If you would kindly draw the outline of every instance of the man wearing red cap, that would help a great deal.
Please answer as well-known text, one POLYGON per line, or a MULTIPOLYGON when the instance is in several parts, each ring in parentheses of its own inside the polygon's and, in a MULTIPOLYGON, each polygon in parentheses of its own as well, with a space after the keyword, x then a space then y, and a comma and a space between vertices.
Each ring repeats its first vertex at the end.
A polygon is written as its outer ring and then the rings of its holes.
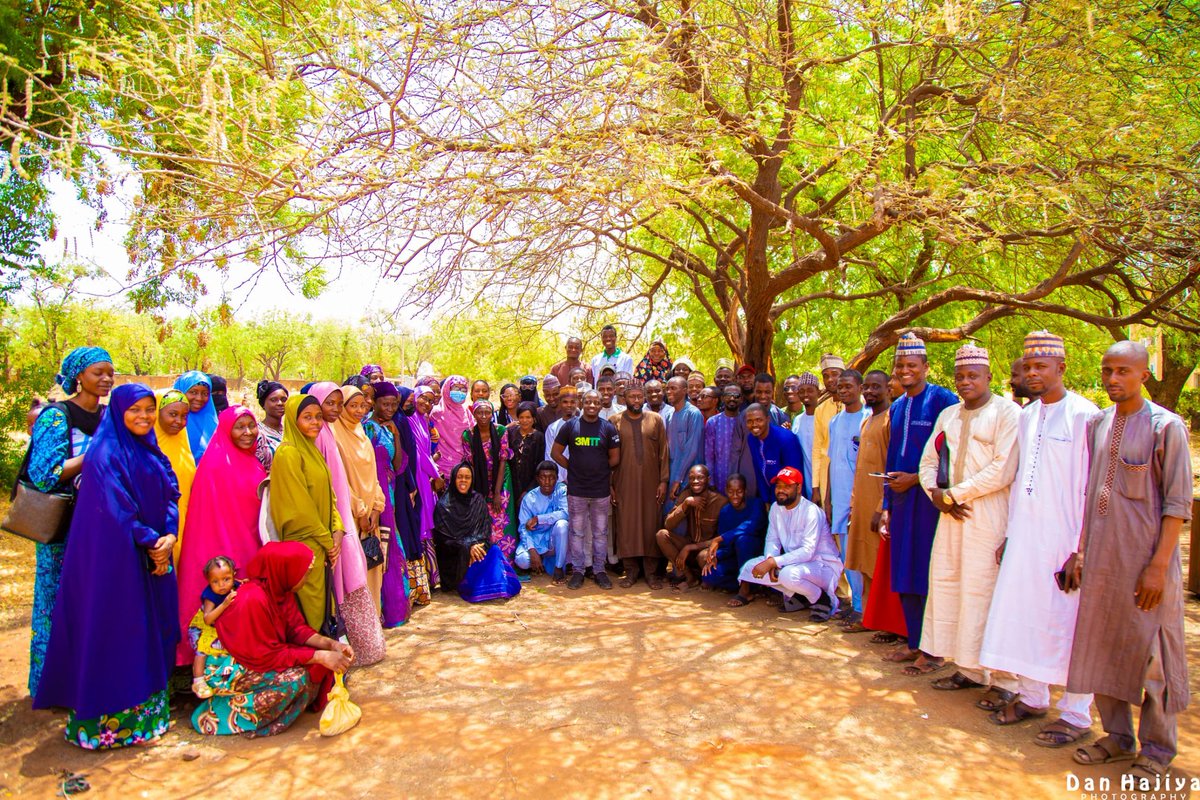
POLYGON ((842 562, 823 510, 801 496, 803 477, 800 469, 788 466, 780 470, 773 480, 776 502, 770 507, 764 557, 745 562, 739 576, 742 598, 749 598, 749 584, 756 583, 781 591, 785 598, 785 610, 793 610, 809 605, 812 621, 827 621, 835 607, 834 591, 842 571, 842 562))

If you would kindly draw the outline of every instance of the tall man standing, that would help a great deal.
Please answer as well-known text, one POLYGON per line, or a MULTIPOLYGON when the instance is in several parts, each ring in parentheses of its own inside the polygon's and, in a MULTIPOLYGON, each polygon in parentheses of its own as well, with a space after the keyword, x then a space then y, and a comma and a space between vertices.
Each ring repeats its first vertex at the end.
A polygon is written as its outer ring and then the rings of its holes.
MULTIPOLYGON (((1018 438, 1020 452, 1018 472, 1010 493, 1007 537, 998 552, 1001 561, 980 657, 982 667, 1014 673, 1014 680, 993 679, 996 686, 1017 694, 988 716, 993 723, 1004 725, 1046 715, 1050 700, 1050 686, 1066 684, 1079 605, 1079 594, 1061 591, 1054 577, 1077 547, 1084 520, 1088 467, 1087 424, 1098 411, 1093 403, 1063 387, 1066 353, 1062 339, 1044 330, 1029 334, 1024 341, 1024 374, 1026 387, 1037 399, 1021 411, 1018 438)), ((1084 736, 1091 726, 1091 695, 1067 691, 1059 701, 1060 720, 1036 736, 1037 743, 1061 747, 1084 736)))
MULTIPOLYGON (((559 417, 548 426, 545 432, 546 451, 545 456, 546 460, 554 461, 553 450, 558 432, 566 421, 574 418, 578 415, 579 397, 578 391, 571 383, 560 387, 558 410, 559 417)), ((559 465, 559 481, 565 483, 567 477, 565 468, 559 465)), ((564 456, 569 459, 569 445, 564 452, 564 456)))
POLYGON ((890 418, 888 411, 891 401, 888 386, 890 375, 880 370, 872 370, 865 375, 863 397, 872 414, 863 421, 851 503, 846 568, 860 572, 863 584, 864 608, 862 622, 848 621, 842 626, 846 632, 878 631, 873 639, 874 643, 891 643, 906 632, 898 595, 890 587, 890 543, 882 537, 879 527, 883 508, 883 481, 875 476, 886 471, 887 452, 890 439, 890 418))
MULTIPOLYGON (((847 556, 850 507, 860 446, 862 425, 870 412, 864 408, 861 397, 862 377, 857 370, 844 370, 838 379, 837 390, 842 409, 830 422, 828 452, 830 465, 828 479, 831 514, 830 518, 831 530, 839 549, 843 562, 847 556)), ((851 604, 842 616, 848 619, 863 612, 861 574, 847 569, 843 575, 850 591, 851 604)))
POLYGON ((759 373, 754 379, 754 401, 768 409, 771 422, 786 429, 790 429, 791 423, 791 417, 782 409, 774 404, 775 382, 773 377, 767 373, 759 373))
POLYGON ((705 422, 704 462, 709 467, 713 485, 723 487, 733 474, 748 476, 746 492, 749 497, 757 497, 756 485, 747 437, 748 430, 739 412, 742 402, 740 387, 731 383, 722 390, 722 412, 705 422))
POLYGON ((561 388, 561 382, 552 374, 547 374, 543 379, 543 391, 544 405, 537 410, 537 419, 538 427, 544 432, 558 417, 558 407, 561 388))
POLYGON ((566 358, 558 362, 551 367, 549 372, 556 377, 562 386, 576 384, 571 379, 571 371, 578 368, 584 370, 585 374, 582 379, 590 383, 594 382, 594 377, 589 365, 580 359, 583 349, 582 341, 576 337, 571 337, 566 340, 565 349, 566 358))
POLYGON ((1070 692, 1093 692, 1106 737, 1075 752, 1074 761, 1085 765, 1132 758, 1140 742, 1140 753, 1128 773, 1139 781, 1152 781, 1166 772, 1177 751, 1176 717, 1189 703, 1179 538, 1182 526, 1191 517, 1192 483, 1187 431, 1180 417, 1142 398, 1142 388, 1149 376, 1147 351, 1141 344, 1123 342, 1113 345, 1102 359, 1102 382, 1113 405, 1089 421, 1087 431, 1091 457, 1081 549, 1067 566, 1067 589, 1082 585, 1067 687, 1070 692), (1131 705, 1141 705, 1136 740, 1131 705))
POLYGON ((819 399, 820 387, 818 379, 810 371, 797 376, 795 393, 800 404, 798 412, 793 416, 791 429, 800 443, 803 459, 803 471, 805 483, 802 492, 806 498, 811 498, 813 477, 812 463, 815 439, 815 414, 819 399))
POLYGON ((688 401, 686 380, 680 377, 673 377, 666 384, 667 401, 670 410, 664 414, 670 451, 670 481, 667 510, 671 509, 686 481, 688 472, 692 466, 704 463, 704 436, 705 424, 703 413, 688 401))
POLYGON ((884 514, 881 524, 891 536, 892 587, 900 596, 908 637, 908 646, 889 653, 885 660, 896 662, 914 661, 916 669, 924 672, 941 665, 919 650, 928 584, 930 557, 939 514, 927 495, 919 489, 917 471, 923 450, 932 432, 935 420, 944 409, 958 402, 958 398, 946 388, 926 382, 929 368, 924 341, 907 332, 896 346, 894 367, 906 394, 890 407, 890 437, 884 493, 884 514))
POLYGON ((621 442, 614 426, 599 416, 601 404, 599 393, 593 390, 583 396, 583 416, 566 421, 556 435, 552 453, 553 460, 567 471, 567 501, 570 526, 569 562, 576 568, 568 583, 568 589, 579 589, 583 586, 585 569, 589 564, 584 548, 586 538, 591 537, 590 565, 597 585, 604 589, 612 589, 612 583, 605 570, 605 563, 608 551, 612 470, 619 462, 621 442), (570 458, 565 455, 569 446, 570 458))
POLYGON ((625 588, 632 586, 639 578, 639 568, 643 569, 648 583, 652 589, 661 588, 662 582, 653 574, 660 555, 656 537, 667 492, 669 472, 668 437, 661 417, 653 412, 644 410, 644 387, 640 381, 633 380, 626 387, 626 408, 611 419, 620 439, 620 460, 613 475, 612 502, 615 509, 615 527, 616 554, 624 563, 625 574, 618 585, 625 588))
POLYGON ((941 513, 931 555, 929 589, 924 615, 921 650, 937 658, 953 660, 958 669, 953 675, 933 681, 934 689, 956 690, 988 686, 993 682, 978 660, 998 569, 995 553, 1005 536, 1010 488, 1018 467, 1017 432, 1020 409, 1004 398, 991 393, 989 386, 992 375, 987 350, 967 344, 956 352, 954 379, 961 403, 947 408, 938 418, 920 461, 920 484, 941 513), (937 444, 943 441, 949 457, 943 460, 937 444))
POLYGON ((842 358, 831 353, 826 353, 821 357, 819 366, 826 395, 818 404, 814 413, 814 440, 811 460, 812 464, 812 498, 814 503, 823 507, 828 505, 825 488, 829 463, 828 456, 828 441, 829 425, 833 417, 842 409, 837 397, 837 381, 845 367, 842 358))
POLYGON ((632 374, 634 366, 632 357, 621 350, 617 345, 617 331, 614 325, 608 324, 601 329, 600 337, 603 347, 602 352, 593 357, 590 364, 592 374, 599 380, 602 370, 607 367, 612 369, 615 375, 623 372, 632 374))
POLYGON ((1032 397, 1025 386, 1024 379, 1023 359, 1019 357, 1012 362, 1010 369, 1010 378, 1009 383, 1014 402, 1020 407, 1024 407, 1032 397))

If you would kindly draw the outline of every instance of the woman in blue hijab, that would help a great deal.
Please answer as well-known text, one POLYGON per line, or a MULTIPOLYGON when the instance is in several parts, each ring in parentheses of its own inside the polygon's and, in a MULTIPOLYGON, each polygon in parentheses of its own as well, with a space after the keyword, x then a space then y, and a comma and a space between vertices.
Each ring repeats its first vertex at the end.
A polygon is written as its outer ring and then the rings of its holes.
POLYGON ((86 749, 112 749, 155 739, 169 728, 168 683, 178 635, 176 578, 170 559, 177 532, 179 492, 170 462, 157 445, 153 427, 157 413, 153 391, 141 384, 126 384, 113 390, 109 407, 90 444, 81 479, 42 676, 34 702, 34 708, 65 707, 70 710, 65 732, 68 741, 86 749))
POLYGON ((186 425, 192 453, 197 465, 218 425, 218 415, 212 395, 212 380, 205 372, 194 370, 182 374, 173 385, 175 389, 184 393, 189 403, 189 411, 186 425))

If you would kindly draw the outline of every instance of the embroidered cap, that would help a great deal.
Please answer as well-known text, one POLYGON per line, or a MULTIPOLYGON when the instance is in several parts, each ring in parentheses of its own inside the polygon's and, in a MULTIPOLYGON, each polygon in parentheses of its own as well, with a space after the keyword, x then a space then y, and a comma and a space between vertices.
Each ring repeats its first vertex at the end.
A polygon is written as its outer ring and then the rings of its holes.
POLYGON ((1064 342, 1062 338, 1045 330, 1031 332, 1025 337, 1024 342, 1023 357, 1052 357, 1065 359, 1066 355, 1064 342))
POLYGON ((733 361, 727 358, 719 358, 715 363, 715 371, 718 371, 722 369, 728 369, 733 372, 733 361))
POLYGON ((910 331, 902 336, 896 346, 895 351, 895 357, 898 358, 906 356, 927 356, 925 342, 910 331))
POLYGON ((821 371, 832 368, 845 370, 845 365, 843 359, 839 356, 832 353, 826 353, 821 356, 819 367, 821 371))
POLYGON ((558 378, 554 374, 549 374, 544 377, 542 382, 544 390, 551 390, 556 388, 560 388, 561 384, 558 378))
POLYGON ((812 372, 804 372, 798 376, 800 386, 819 386, 819 380, 812 372))
POLYGON ((956 350, 955 361, 955 366, 977 366, 990 367, 990 359, 987 349, 972 345, 965 345, 956 350))

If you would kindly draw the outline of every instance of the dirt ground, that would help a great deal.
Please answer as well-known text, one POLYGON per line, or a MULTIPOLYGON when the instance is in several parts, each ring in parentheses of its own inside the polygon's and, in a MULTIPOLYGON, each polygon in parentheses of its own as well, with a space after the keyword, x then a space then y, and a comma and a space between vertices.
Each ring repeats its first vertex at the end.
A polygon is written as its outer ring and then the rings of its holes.
MULTIPOLYGON (((97 754, 64 743, 62 714, 31 710, 26 688, 33 546, 12 536, 0 535, 0 796, 54 797, 61 770, 85 774, 92 787, 85 797, 155 798, 228 797, 284 798, 447 797, 739 797, 905 798, 909 797, 1076 798, 1090 795, 1068 790, 1068 776, 1109 776, 1117 789, 1120 767, 1077 768, 1067 751, 1035 746, 1035 723, 996 728, 973 705, 977 692, 939 692, 929 687, 929 678, 908 678, 880 659, 887 647, 770 609, 760 601, 738 611, 723 607, 727 596, 698 591, 677 595, 640 586, 603 592, 591 584, 576 593, 537 577, 513 600, 474 606, 440 594, 401 628, 388 632, 387 660, 350 676, 351 696, 363 709, 362 723, 337 739, 320 737, 315 714, 305 714, 287 733, 266 739, 200 737, 189 725, 194 703, 175 697, 173 729, 154 746, 97 754)), ((1200 714, 1194 706, 1179 718, 1178 776, 1200 776, 1200 714)), ((1200 602, 1189 596, 1186 607, 1189 663, 1200 664, 1200 602)), ((1200 671, 1192 668, 1191 690, 1200 697, 1200 671)), ((1193 460, 1200 467, 1200 450, 1193 436, 1193 460)))
MULTIPOLYGON (((28 613, 16 600, 28 595, 29 546, 5 536, 0 542, 4 630, 0 632, 0 796, 53 797, 60 769, 87 774, 92 797, 447 797, 595 797, 974 796, 1067 798, 1070 755, 1033 745, 1033 724, 996 728, 972 704, 975 692, 939 692, 880 660, 884 647, 774 611, 761 602, 737 611, 723 608, 725 597, 699 591, 680 595, 639 588, 602 592, 591 585, 576 594, 537 578, 513 601, 474 606, 442 597, 388 636, 388 659, 353 676, 350 694, 363 708, 362 724, 340 738, 322 739, 310 713, 280 737, 256 740, 199 737, 188 724, 191 704, 175 705, 176 723, 156 746, 100 754, 84 752, 62 741, 62 714, 32 710, 26 693, 28 613)), ((1200 775, 1200 715, 1191 710, 1180 719, 1180 772, 1200 775)), ((1188 602, 1188 645, 1193 664, 1200 655, 1200 603, 1188 602)), ((1082 774, 1118 776, 1118 770, 1101 767, 1082 774)))

